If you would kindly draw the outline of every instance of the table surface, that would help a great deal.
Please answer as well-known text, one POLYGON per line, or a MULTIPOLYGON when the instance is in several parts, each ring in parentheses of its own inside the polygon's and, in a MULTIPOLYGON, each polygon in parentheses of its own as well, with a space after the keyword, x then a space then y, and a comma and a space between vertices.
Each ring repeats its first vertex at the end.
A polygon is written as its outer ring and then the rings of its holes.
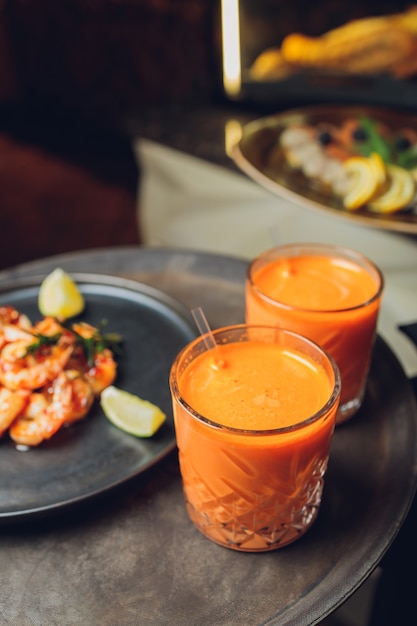
MULTIPOLYGON (((182 626, 186 624, 235 626, 248 625, 312 626, 331 613, 361 585, 378 563, 394 539, 408 511, 417 483, 417 429, 416 406, 411 386, 394 354, 379 337, 376 343, 365 402, 358 416, 335 432, 321 511, 313 527, 302 539, 287 547, 270 553, 248 554, 227 550, 207 540, 192 526, 185 511, 176 450, 148 471, 102 497, 53 515, 1 527, 0 616, 2 623, 87 625, 140 624, 182 626)), ((0 273, 1 286, 33 275, 44 276, 58 265, 71 272, 96 272, 134 279, 159 288, 191 308, 202 305, 212 327, 243 321, 244 279, 247 261, 188 251, 129 246, 61 255, 19 266, 0 273)))

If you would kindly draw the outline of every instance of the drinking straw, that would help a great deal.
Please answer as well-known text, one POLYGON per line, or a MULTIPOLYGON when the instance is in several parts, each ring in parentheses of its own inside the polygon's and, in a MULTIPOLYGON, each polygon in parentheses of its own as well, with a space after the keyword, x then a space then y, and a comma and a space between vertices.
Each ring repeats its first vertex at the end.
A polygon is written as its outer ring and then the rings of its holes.
POLYGON ((191 313, 198 328, 203 337, 207 350, 213 349, 217 349, 217 344, 212 331, 210 327, 207 319, 201 307, 198 307, 191 310, 191 313))

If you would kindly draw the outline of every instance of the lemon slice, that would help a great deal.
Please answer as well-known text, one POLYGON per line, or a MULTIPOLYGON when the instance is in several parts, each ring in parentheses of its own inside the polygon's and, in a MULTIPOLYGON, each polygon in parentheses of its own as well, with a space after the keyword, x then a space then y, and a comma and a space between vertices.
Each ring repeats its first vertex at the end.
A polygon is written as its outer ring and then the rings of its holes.
POLYGON ((365 157, 351 157, 344 162, 343 166, 351 182, 350 189, 343 199, 345 208, 352 210, 358 209, 370 200, 385 182, 386 178, 386 171, 384 163, 379 154, 373 153, 369 158, 365 157))
POLYGON ((387 169, 385 164, 380 154, 376 153, 372 153, 369 158, 370 163, 376 177, 378 186, 382 186, 386 182, 387 174, 387 169))
POLYGON ((101 406, 106 416, 114 426, 132 435, 139 437, 152 437, 166 420, 166 415, 162 412, 160 408, 150 402, 128 392, 120 389, 114 386, 110 386, 102 391, 100 398, 101 406))
POLYGON ((51 316, 60 319, 66 319, 77 315, 83 311, 85 305, 83 297, 73 279, 64 271, 60 268, 57 268, 44 279, 40 287, 38 299, 38 306, 41 313, 45 316, 51 316))
POLYGON ((393 164, 387 165, 389 185, 387 189, 382 194, 375 197, 369 204, 369 209, 374 212, 389 214, 406 207, 414 197, 416 189, 416 182, 411 172, 393 164))

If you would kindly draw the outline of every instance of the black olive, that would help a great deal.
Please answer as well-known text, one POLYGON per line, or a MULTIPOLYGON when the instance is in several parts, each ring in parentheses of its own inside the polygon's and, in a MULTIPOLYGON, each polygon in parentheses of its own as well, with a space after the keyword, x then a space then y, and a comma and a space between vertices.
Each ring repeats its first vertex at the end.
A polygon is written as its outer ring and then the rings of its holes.
POLYGON ((408 137, 401 136, 396 139, 395 144, 395 148, 399 151, 407 150, 411 146, 411 142, 408 137))
POLYGON ((354 140, 359 141, 365 141, 369 138, 366 131, 363 127, 359 126, 352 132, 352 136, 354 140))
POLYGON ((327 131, 321 131, 318 136, 318 141, 324 146, 325 146, 331 143, 332 139, 332 138, 331 134, 327 131))

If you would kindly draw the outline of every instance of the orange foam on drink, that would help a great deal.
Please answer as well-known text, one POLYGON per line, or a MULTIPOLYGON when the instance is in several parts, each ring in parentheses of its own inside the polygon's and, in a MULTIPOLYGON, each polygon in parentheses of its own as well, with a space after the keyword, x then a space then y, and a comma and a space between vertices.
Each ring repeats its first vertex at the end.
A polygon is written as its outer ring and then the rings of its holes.
POLYGON ((280 258, 258 270, 253 276, 253 280, 259 290, 272 299, 292 307, 304 309, 327 311, 338 311, 359 306, 372 299, 378 289, 378 285, 373 277, 362 267, 351 261, 336 257, 305 254, 307 255, 285 258, 280 258))
POLYGON ((212 421, 228 427, 249 430, 270 430, 290 426, 304 421, 325 405, 331 394, 330 383, 321 366, 300 353, 281 346, 255 342, 231 343, 216 347, 216 351, 207 351, 199 355, 185 371, 179 382, 179 388, 182 395, 198 414, 212 421))

